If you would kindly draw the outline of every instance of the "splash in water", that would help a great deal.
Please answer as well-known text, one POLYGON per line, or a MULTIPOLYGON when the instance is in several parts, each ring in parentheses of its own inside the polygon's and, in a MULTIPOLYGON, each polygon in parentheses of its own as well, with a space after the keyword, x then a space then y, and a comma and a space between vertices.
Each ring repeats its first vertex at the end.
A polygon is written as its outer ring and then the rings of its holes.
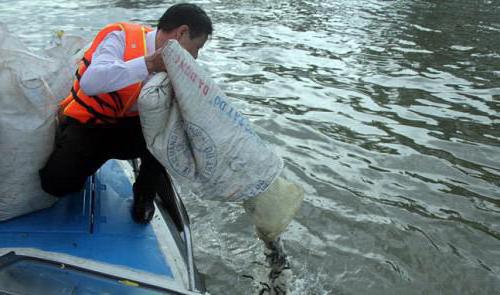
POLYGON ((267 243, 265 252, 266 260, 270 268, 270 270, 267 283, 260 283, 264 287, 260 290, 259 295, 265 294, 276 295, 282 295, 291 293, 289 289, 290 284, 289 283, 292 277, 292 271, 281 241, 279 237, 274 241, 267 243))

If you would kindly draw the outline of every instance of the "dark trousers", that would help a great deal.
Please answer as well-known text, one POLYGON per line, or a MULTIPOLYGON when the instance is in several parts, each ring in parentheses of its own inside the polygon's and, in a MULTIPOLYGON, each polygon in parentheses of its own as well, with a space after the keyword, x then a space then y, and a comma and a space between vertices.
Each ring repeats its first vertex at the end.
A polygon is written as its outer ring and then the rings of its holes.
POLYGON ((104 125, 87 125, 69 117, 65 117, 56 132, 55 147, 46 164, 39 172, 42 187, 46 192, 55 196, 63 196, 69 193, 81 191, 88 177, 94 173, 109 159, 120 159, 125 160, 137 158, 141 158, 141 165, 139 174, 134 185, 134 193, 153 198, 162 179, 168 179, 164 168, 147 149, 143 136, 139 116, 120 119, 117 123, 104 125))

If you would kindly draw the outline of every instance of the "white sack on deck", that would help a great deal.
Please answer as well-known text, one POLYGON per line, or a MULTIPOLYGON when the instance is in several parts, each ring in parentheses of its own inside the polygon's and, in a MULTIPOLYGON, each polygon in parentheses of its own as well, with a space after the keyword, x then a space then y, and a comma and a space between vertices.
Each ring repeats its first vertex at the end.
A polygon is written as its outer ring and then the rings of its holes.
POLYGON ((76 42, 83 44, 82 39, 74 39, 63 47, 57 46, 44 50, 48 57, 42 57, 28 50, 24 44, 13 35, 9 33, 5 25, 0 24, 0 221, 12 218, 20 215, 51 206, 56 199, 42 191, 38 171, 45 163, 53 148, 54 136, 56 124, 55 117, 57 101, 67 95, 71 87, 75 64, 74 49, 76 42))
POLYGON ((283 165, 281 158, 254 132, 248 119, 235 108, 221 90, 201 69, 192 56, 175 41, 170 41, 162 54, 168 73, 158 73, 143 88, 138 103, 143 131, 149 150, 165 167, 174 180, 184 186, 191 188, 197 195, 208 199, 230 201, 241 201, 255 196, 265 191, 281 172, 283 165))

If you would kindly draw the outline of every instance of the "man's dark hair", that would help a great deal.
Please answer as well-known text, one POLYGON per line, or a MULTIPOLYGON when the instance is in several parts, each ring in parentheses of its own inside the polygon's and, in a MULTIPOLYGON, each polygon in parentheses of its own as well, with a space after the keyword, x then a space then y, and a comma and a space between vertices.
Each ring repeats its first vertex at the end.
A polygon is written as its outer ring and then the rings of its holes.
POLYGON ((166 32, 170 31, 182 25, 187 25, 190 30, 190 38, 196 38, 202 35, 211 35, 213 30, 212 23, 210 19, 204 10, 195 4, 181 3, 169 7, 165 13, 161 17, 158 24, 158 28, 166 32))

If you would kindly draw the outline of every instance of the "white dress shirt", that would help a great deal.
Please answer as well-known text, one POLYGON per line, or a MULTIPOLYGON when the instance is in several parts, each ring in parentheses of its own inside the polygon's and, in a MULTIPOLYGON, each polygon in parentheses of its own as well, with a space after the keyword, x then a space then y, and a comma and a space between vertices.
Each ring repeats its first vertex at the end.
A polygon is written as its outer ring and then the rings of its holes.
MULTIPOLYGON (((81 78, 80 83, 81 88, 88 96, 115 91, 135 83, 148 80, 149 76, 145 61, 144 56, 127 61, 123 60, 125 48, 125 31, 113 31, 107 35, 97 48, 92 57, 91 63, 81 78)), ((156 30, 146 33, 146 55, 152 54, 155 50, 155 44, 156 30)), ((135 103, 130 110, 138 110, 135 103)))

